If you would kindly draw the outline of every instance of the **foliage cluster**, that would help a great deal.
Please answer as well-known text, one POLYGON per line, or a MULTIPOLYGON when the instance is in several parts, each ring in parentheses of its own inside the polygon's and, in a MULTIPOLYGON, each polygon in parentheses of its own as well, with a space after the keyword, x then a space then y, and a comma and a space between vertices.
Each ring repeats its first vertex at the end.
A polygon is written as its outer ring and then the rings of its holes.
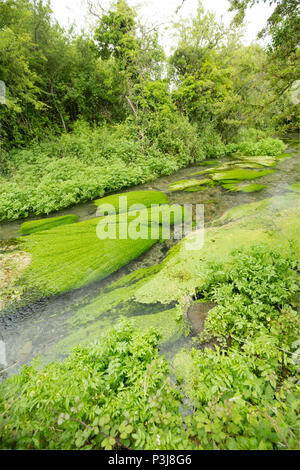
POLYGON ((53 17, 48 1, 6 0, 0 3, 0 52, 3 59, 0 64, 0 79, 6 83, 6 101, 0 107, 0 209, 0 220, 11 220, 22 217, 44 214, 101 196, 106 193, 149 181, 161 175, 167 175, 192 162, 198 162, 206 158, 219 158, 231 153, 251 155, 276 155, 280 153, 282 144, 269 138, 278 118, 286 130, 288 115, 293 129, 293 113, 290 108, 291 76, 295 75, 296 62, 286 65, 283 72, 276 62, 270 62, 268 54, 258 45, 242 46, 240 27, 226 28, 213 13, 205 11, 200 2, 194 16, 173 25, 176 32, 176 48, 167 59, 158 40, 158 31, 156 27, 149 29, 140 20, 137 12, 123 0, 116 1, 98 15, 91 32, 74 33, 74 29, 64 30, 53 17), (239 136, 240 131, 249 127, 268 130, 263 138, 239 136), (279 73, 284 92, 278 91, 272 85, 279 73), (238 141, 230 144, 237 137, 238 141))

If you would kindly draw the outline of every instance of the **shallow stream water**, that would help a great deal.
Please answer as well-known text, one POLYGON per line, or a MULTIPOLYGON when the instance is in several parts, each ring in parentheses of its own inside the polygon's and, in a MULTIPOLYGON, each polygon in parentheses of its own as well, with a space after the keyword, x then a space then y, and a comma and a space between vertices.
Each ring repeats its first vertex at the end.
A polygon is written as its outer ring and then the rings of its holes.
MULTIPOLYGON (((169 249, 175 244, 174 239, 163 243, 157 243, 146 253, 104 280, 74 291, 30 304, 14 313, 0 316, 0 363, 5 358, 5 371, 2 375, 2 379, 6 376, 17 371, 21 365, 28 363, 36 356, 45 356, 60 341, 70 334, 68 321, 81 306, 88 305, 100 293, 103 288, 126 275, 142 267, 149 267, 162 262, 165 258, 169 249)), ((181 170, 170 176, 159 178, 154 182, 130 188, 126 191, 155 189, 165 192, 169 197, 171 203, 184 204, 204 204, 205 210, 205 222, 206 226, 229 209, 235 206, 249 203, 284 193, 289 185, 298 181, 300 177, 300 164, 298 146, 292 143, 285 152, 290 154, 291 158, 279 160, 274 172, 257 180, 259 184, 267 184, 267 189, 260 192, 249 193, 233 192, 227 191, 218 185, 200 192, 170 191, 169 184, 179 181, 194 178, 193 173, 209 168, 211 165, 195 165, 181 170)), ((96 206, 91 202, 51 214, 52 217, 69 214, 74 214, 78 216, 80 221, 95 217, 96 206)), ((0 225, 0 240, 9 241, 20 235, 19 231, 23 220, 0 225)), ((162 352, 168 356, 188 342, 183 338, 176 343, 162 348, 162 352)), ((153 307, 149 306, 149 314, 153 307)), ((143 315, 148 313, 143 309, 143 315)))

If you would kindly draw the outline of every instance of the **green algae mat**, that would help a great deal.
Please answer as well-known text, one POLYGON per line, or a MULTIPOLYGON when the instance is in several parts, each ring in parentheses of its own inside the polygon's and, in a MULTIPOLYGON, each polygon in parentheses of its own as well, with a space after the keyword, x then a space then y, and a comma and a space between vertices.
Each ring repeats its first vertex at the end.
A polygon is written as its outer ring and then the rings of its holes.
POLYGON ((265 185, 252 184, 246 185, 234 183, 223 184, 223 188, 228 190, 232 192, 242 192, 247 193, 258 192, 263 190, 267 188, 267 186, 265 185))
MULTIPOLYGON (((224 263, 233 250, 261 243, 271 246, 278 247, 283 251, 288 250, 291 242, 295 244, 299 254, 299 240, 300 234, 299 221, 300 211, 298 195, 291 194, 286 196, 276 197, 234 208, 227 212, 218 222, 219 226, 211 227, 205 230, 205 242, 201 249, 193 251, 186 249, 190 240, 185 239, 172 249, 156 275, 135 292, 134 300, 143 303, 153 303, 160 302, 165 305, 172 301, 180 302, 186 295, 193 294, 196 288, 201 283, 201 279, 205 280, 206 264, 212 261, 224 263)), ((191 234, 191 241, 197 234, 191 234)))
POLYGON ((23 280, 28 287, 37 289, 45 295, 51 295, 61 293, 71 289, 78 288, 97 280, 103 279, 149 249, 158 240, 100 240, 96 234, 99 219, 93 219, 83 222, 59 227, 31 235, 22 240, 21 247, 23 251, 30 253, 32 260, 31 264, 24 274, 23 280))
POLYGON ((119 213, 117 216, 110 215, 76 223, 74 219, 67 218, 45 219, 28 223, 26 229, 32 233, 19 239, 19 249, 30 256, 31 262, 24 272, 20 282, 26 290, 33 291, 32 298, 57 294, 81 287, 92 282, 102 280, 145 252, 161 239, 168 238, 170 226, 182 223, 184 212, 183 208, 173 212, 169 210, 168 199, 164 193, 154 191, 125 193, 129 209, 131 203, 141 203, 145 206, 155 204, 155 208, 137 210, 138 216, 132 212, 122 212, 123 208, 118 206, 119 195, 111 196, 102 200, 110 201, 110 205, 114 205, 119 213), (132 229, 136 237, 132 235, 132 229))
POLYGON ((169 347, 174 344, 184 336, 187 329, 184 321, 178 321, 178 309, 172 305, 164 306, 160 304, 145 304, 135 301, 134 296, 136 291, 144 285, 158 273, 161 268, 159 265, 148 268, 142 268, 126 276, 104 288, 92 301, 77 310, 72 317, 67 320, 67 326, 69 333, 65 338, 49 350, 45 358, 46 362, 53 360, 59 355, 65 355, 75 346, 79 344, 84 345, 91 341, 98 341, 115 324, 119 321, 120 317, 125 317, 130 318, 134 325, 142 331, 146 331, 152 328, 156 328, 161 334, 160 345, 168 344, 169 347))
POLYGON ((205 179, 199 180, 195 179, 191 179, 189 180, 185 180, 176 182, 169 185, 170 190, 173 191, 199 190, 199 187, 204 186, 211 185, 209 186, 213 185, 213 182, 209 179, 205 179))
POLYGON ((273 173, 273 170, 263 170, 261 171, 257 170, 236 169, 229 170, 222 172, 217 172, 212 175, 212 179, 217 182, 222 183, 249 180, 253 180, 273 173))
POLYGON ((297 193, 300 193, 300 182, 296 183, 295 183, 289 186, 287 189, 289 191, 297 193))
POLYGON ((190 176, 209 176, 209 178, 200 180, 194 179, 179 181, 171 184, 169 187, 172 191, 180 191, 193 192, 202 191, 216 184, 222 185, 224 189, 231 191, 239 191, 249 193, 263 190, 267 186, 251 184, 245 185, 238 184, 245 181, 255 180, 273 173, 274 170, 266 169, 266 167, 274 167, 278 161, 277 157, 267 156, 240 156, 238 160, 234 160, 225 162, 220 162, 217 166, 213 160, 215 166, 204 170, 195 172, 190 176))
MULTIPOLYGON (((228 211, 211 227, 206 230, 204 244, 201 249, 191 251, 186 249, 187 238, 171 249, 164 263, 148 268, 143 268, 123 277, 118 281, 105 288, 88 304, 78 309, 68 321, 70 334, 62 341, 56 345, 52 352, 53 356, 58 353, 66 353, 75 345, 97 339, 122 316, 132 319, 141 330, 155 326, 162 336, 162 343, 174 344, 184 337, 187 328, 184 321, 178 321, 178 313, 185 302, 206 279, 207 267, 210 262, 226 263, 233 250, 259 244, 264 244, 274 247, 280 247, 281 251, 288 251, 291 243, 298 243, 300 232, 298 221, 300 211, 297 195, 289 194, 285 196, 275 197, 233 208, 228 211)), ((194 232, 190 237, 196 237, 194 232)))
MULTIPOLYGON (((108 215, 115 212, 116 214, 130 211, 131 206, 137 204, 143 204, 147 208, 154 204, 168 204, 169 201, 167 195, 161 192, 157 191, 135 191, 131 192, 117 194, 114 194, 94 201, 97 206, 107 205, 113 206, 114 210, 109 211, 109 206, 106 212, 108 215)), ((96 215, 101 216, 101 212, 99 210, 96 215)))

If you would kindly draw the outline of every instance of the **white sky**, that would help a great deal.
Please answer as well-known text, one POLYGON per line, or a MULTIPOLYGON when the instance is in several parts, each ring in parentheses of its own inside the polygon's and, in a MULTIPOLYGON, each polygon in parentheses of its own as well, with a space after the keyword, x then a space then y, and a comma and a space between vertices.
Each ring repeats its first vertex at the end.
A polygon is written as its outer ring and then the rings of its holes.
MULTIPOLYGON (((139 12, 141 17, 151 24, 157 25, 179 17, 187 17, 194 14, 197 8, 198 0, 186 0, 179 14, 175 18, 174 14, 177 7, 181 4, 181 0, 127 0, 130 5, 135 6, 140 6, 139 12)), ((67 26, 73 23, 77 26, 78 30, 88 25, 86 2, 85 0, 51 0, 52 7, 54 15, 61 25, 67 26)), ((247 24, 244 40, 244 44, 248 44, 255 40, 258 32, 262 29, 271 13, 273 9, 267 4, 261 3, 248 10, 246 18, 247 24)), ((229 25, 234 15, 228 12, 229 0, 202 0, 204 8, 215 12, 219 18, 222 16, 226 25, 229 25)), ((162 43, 168 51, 172 45, 170 37, 162 28, 161 32, 163 36, 162 43)), ((103 6, 107 6, 109 0, 99 0, 103 6)))

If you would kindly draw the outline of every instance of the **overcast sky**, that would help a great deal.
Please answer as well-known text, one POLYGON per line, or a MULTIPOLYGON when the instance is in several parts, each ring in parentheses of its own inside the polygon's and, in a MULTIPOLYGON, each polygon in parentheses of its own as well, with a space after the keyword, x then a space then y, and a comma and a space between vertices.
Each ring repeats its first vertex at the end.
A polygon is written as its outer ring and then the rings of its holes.
MULTIPOLYGON (((175 18, 174 14, 177 7, 181 4, 181 0, 127 0, 130 5, 135 6, 139 5, 140 16, 152 24, 160 24, 166 22, 175 18)), ((51 0, 52 7, 55 16, 62 26, 67 26, 74 22, 79 30, 87 25, 87 16, 86 0, 51 0)), ((247 17, 247 24, 244 43, 248 44, 255 40, 258 32, 262 29, 271 13, 272 9, 266 4, 262 3, 248 10, 247 17)), ((229 0, 203 0, 202 2, 205 8, 214 11, 219 17, 223 16, 224 23, 228 26, 234 14, 228 12, 229 0)), ((198 0, 186 0, 178 16, 187 17, 194 14, 197 8, 198 0)), ((169 50, 171 45, 171 38, 161 29, 163 35, 162 40, 166 49, 169 50)), ((102 0, 101 2, 104 6, 108 4, 109 0, 102 0)))

